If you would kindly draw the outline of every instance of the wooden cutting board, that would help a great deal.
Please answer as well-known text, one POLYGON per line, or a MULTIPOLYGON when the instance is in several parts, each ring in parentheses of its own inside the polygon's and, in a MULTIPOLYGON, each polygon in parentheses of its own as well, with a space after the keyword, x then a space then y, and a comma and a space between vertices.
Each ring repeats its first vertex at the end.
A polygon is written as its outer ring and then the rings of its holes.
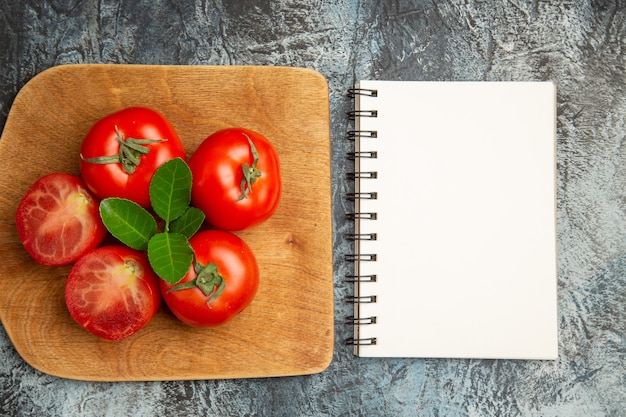
POLYGON ((34 368, 52 375, 79 380, 110 381, 205 379, 282 376, 317 373, 329 366, 333 351, 333 274, 332 267, 329 108, 328 85, 322 74, 306 69, 277 67, 238 67, 111 65, 64 65, 43 71, 24 86, 13 103, 0 142, 0 320, 18 352, 34 368), (128 106, 146 106, 158 110, 170 119, 191 154, 206 136, 225 127, 246 127, 263 133, 273 142, 280 156, 283 179, 283 196, 277 212, 268 222, 254 229, 238 233, 254 250, 261 270, 261 282, 257 296, 245 311, 221 328, 197 329, 181 324, 163 305, 154 319, 136 335, 119 342, 104 341, 90 334, 73 321, 64 305, 64 286, 70 267, 44 267, 30 259, 17 238, 14 217, 19 200, 37 178, 54 170, 78 174, 78 149, 84 135, 99 118, 128 106))

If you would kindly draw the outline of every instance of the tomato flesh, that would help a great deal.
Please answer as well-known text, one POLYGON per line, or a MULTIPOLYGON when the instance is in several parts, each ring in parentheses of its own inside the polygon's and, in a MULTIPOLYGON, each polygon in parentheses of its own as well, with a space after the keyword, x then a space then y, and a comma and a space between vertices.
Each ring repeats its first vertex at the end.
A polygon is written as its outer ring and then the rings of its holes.
POLYGON ((99 245, 106 235, 106 230, 100 218, 98 210, 99 202, 88 190, 79 177, 65 173, 53 173, 42 177, 34 183, 20 202, 16 214, 16 224, 19 237, 23 245, 32 258, 41 264, 54 266, 65 265, 74 262, 85 253, 99 245))
POLYGON ((68 309, 74 320, 94 335, 109 340, 121 340, 134 334, 146 325, 158 311, 161 299, 157 275, 151 270, 146 254, 123 246, 112 245, 98 248, 83 256, 73 267, 67 279, 65 290, 65 298, 68 309))
POLYGON ((217 230, 204 230, 193 236, 189 242, 194 250, 196 261, 205 266, 214 261, 225 282, 225 289, 215 300, 208 302, 210 297, 198 288, 176 289, 177 285, 187 283, 198 277, 193 266, 179 283, 172 285, 160 279, 160 287, 164 300, 175 316, 185 324, 196 327, 212 327, 221 325, 229 321, 243 311, 253 300, 257 292, 259 284, 259 270, 255 257, 248 245, 239 237, 229 232, 217 230))

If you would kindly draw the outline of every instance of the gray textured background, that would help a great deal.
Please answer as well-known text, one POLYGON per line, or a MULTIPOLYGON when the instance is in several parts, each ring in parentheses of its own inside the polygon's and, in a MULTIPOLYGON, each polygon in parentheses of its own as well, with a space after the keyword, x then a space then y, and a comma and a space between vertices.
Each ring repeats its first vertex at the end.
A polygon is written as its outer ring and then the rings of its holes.
POLYGON ((328 370, 318 375, 275 379, 132 383, 88 383, 55 378, 35 371, 20 358, 0 326, 0 415, 90 415, 345 416, 622 416, 626 415, 625 321, 626 261, 625 124, 626 6, 620 1, 459 0, 447 1, 367 1, 283 0, 279 1, 173 0, 74 0, 38 1, 0 0, 0 129, 4 124, 15 95, 26 82, 46 68, 65 63, 244 64, 303 66, 325 74, 330 85, 332 148, 336 317, 336 341, 334 359, 328 370), (560 356, 557 362, 398 359, 390 360, 355 358, 342 342, 350 332, 341 322, 351 308, 340 301, 352 290, 341 278, 349 269, 340 256, 351 248, 341 235, 353 227, 343 219, 350 207, 341 197, 350 187, 343 175, 349 168, 343 154, 352 146, 343 136, 349 125, 344 113, 352 107, 345 90, 360 78, 416 80, 554 80, 558 87, 558 212, 560 356))

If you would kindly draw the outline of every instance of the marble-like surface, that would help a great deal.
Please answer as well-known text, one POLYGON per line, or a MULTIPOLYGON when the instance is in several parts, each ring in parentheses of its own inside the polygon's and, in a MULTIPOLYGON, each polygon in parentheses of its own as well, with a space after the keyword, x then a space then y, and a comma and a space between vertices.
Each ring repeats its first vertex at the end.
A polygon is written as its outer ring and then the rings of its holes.
POLYGON ((4 124, 17 91, 31 78, 48 67, 69 63, 100 63, 284 65, 312 68, 327 76, 330 88, 332 148, 336 317, 336 341, 333 362, 325 372, 310 376, 271 379, 121 383, 94 383, 66 380, 42 374, 23 362, 0 326, 0 415, 189 416, 194 415, 249 416, 626 416, 625 294, 626 290, 626 125, 626 5, 619 1, 457 0, 437 1, 223 0, 139 1, 101 0, 0 0, 0 129, 4 124), (344 175, 350 164, 343 156, 352 144, 343 138, 350 125, 344 113, 352 107, 345 90, 360 78, 416 80, 553 80, 558 85, 558 221, 559 359, 553 362, 519 361, 355 358, 343 342, 351 330, 341 323, 351 308, 341 301, 353 290, 341 277, 351 269, 341 259, 351 246, 341 235, 353 226, 343 218, 350 207, 341 195, 351 188, 344 175))

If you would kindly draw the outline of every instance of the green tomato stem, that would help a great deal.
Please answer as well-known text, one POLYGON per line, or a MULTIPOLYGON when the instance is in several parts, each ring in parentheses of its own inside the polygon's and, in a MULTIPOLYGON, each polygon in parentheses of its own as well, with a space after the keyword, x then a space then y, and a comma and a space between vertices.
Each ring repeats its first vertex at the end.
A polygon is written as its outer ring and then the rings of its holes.
POLYGON ((141 155, 149 154, 150 148, 146 145, 167 141, 167 139, 148 139, 124 138, 120 132, 117 125, 115 125, 116 138, 120 146, 119 154, 89 158, 84 158, 82 154, 80 155, 81 159, 85 162, 97 164, 106 164, 117 163, 121 164, 125 172, 129 175, 133 173, 141 161, 141 155))
POLYGON ((242 170, 244 178, 241 180, 240 187, 242 195, 238 198, 237 202, 238 201, 245 199, 252 190, 252 186, 256 181, 262 175, 261 171, 257 169, 257 165, 259 158, 257 150, 254 144, 250 138, 247 134, 243 133, 243 134, 247 139, 250 146, 251 152, 253 157, 253 161, 252 165, 242 164, 242 170))
POLYGON ((210 262, 205 266, 198 262, 195 262, 194 268, 197 274, 196 278, 190 281, 176 285, 169 290, 168 293, 186 289, 199 288, 209 299, 206 304, 208 305, 219 297, 225 289, 226 285, 222 275, 219 273, 217 264, 210 262))

